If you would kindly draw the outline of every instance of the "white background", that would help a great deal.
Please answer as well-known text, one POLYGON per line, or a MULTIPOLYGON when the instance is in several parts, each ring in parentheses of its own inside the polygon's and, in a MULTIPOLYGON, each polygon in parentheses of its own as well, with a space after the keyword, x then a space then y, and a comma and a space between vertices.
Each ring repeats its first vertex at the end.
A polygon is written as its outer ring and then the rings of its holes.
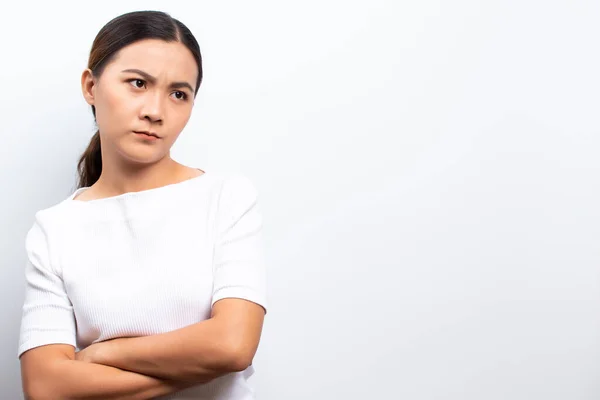
POLYGON ((254 180, 260 192, 268 250, 270 308, 252 382, 260 400, 333 399, 579 400, 600 398, 600 141, 598 119, 600 104, 600 2, 595 0, 413 1, 204 1, 187 3, 147 0, 110 2, 14 2, 2 10, 0 78, 1 199, 0 208, 0 398, 21 398, 17 344, 24 285, 24 239, 35 212, 68 197, 74 186, 76 161, 94 131, 92 113, 80 94, 79 79, 96 33, 110 18, 139 9, 160 9, 183 21, 196 34, 204 56, 205 76, 191 121, 172 151, 178 161, 204 169, 242 171, 254 180))

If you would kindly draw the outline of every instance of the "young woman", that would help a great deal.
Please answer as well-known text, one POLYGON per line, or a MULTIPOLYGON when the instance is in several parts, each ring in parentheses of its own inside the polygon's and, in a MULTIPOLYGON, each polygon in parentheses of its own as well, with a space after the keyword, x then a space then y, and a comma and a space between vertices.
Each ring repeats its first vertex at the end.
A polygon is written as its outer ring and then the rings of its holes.
POLYGON ((130 12, 114 19, 101 29, 92 46, 88 67, 81 78, 83 96, 91 106, 98 128, 79 164, 80 183, 76 191, 61 202, 37 213, 27 237, 26 297, 24 302, 19 348, 25 397, 29 399, 145 399, 153 398, 246 400, 255 398, 246 380, 252 372, 252 361, 259 343, 266 307, 261 215, 254 185, 245 175, 212 173, 179 164, 170 157, 170 149, 188 121, 203 76, 199 45, 184 24, 162 12, 130 12))

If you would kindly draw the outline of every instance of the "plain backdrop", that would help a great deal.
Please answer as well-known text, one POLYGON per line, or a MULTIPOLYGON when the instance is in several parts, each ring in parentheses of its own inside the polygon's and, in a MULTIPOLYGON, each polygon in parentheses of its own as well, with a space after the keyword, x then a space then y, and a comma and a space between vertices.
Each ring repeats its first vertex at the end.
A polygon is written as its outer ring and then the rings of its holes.
POLYGON ((62 201, 75 187, 75 164, 94 131, 92 115, 80 92, 80 76, 96 33, 107 21, 129 10, 154 9, 166 11, 189 26, 201 45, 206 73, 192 117, 172 152, 177 161, 208 170, 241 171, 257 185, 265 219, 270 307, 252 381, 260 400, 340 399, 475 400, 597 400, 600 396, 600 130, 597 124, 600 106, 600 3, 596 0, 412 1, 195 1, 121 1, 115 2, 12 2, 3 7, 0 28, 0 178, 2 194, 0 201, 0 399, 21 399, 19 364, 16 355, 24 286, 24 239, 36 211, 62 201))

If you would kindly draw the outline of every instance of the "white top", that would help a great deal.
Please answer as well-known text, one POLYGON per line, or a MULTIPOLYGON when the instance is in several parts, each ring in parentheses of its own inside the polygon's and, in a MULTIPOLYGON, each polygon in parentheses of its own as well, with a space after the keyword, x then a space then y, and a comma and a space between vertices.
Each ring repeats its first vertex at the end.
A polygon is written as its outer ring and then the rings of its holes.
MULTIPOLYGON (((148 190, 88 201, 73 200, 75 196, 88 188, 80 188, 62 202, 36 213, 35 221, 26 238, 28 260, 25 271, 26 291, 18 352, 19 356, 28 349, 47 344, 71 344, 79 350, 95 342, 121 337, 160 334, 208 319, 213 305, 217 300, 230 297, 246 299, 266 307, 265 268, 262 238, 262 218, 258 205, 256 188, 249 179, 240 174, 207 173, 182 182, 148 190)), ((246 380, 254 371, 251 367, 244 372, 232 373, 164 398, 181 400, 193 399, 246 400, 255 398, 246 380)))

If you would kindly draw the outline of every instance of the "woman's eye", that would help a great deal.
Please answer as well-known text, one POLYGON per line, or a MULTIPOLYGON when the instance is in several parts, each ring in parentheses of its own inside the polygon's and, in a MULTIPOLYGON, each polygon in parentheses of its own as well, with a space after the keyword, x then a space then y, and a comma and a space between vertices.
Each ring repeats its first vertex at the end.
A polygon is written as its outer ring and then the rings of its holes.
POLYGON ((183 92, 179 91, 175 92, 173 93, 175 93, 175 97, 179 100, 186 100, 187 98, 187 94, 183 92))
POLYGON ((134 79, 129 81, 132 83, 133 83, 134 86, 138 88, 143 88, 145 86, 145 82, 143 80, 139 79, 134 79))
MULTIPOLYGON (((144 88, 146 84, 145 80, 139 79, 132 79, 128 82, 137 88, 144 88)), ((177 100, 187 100, 188 96, 185 92, 179 91, 175 91, 174 94, 177 100)))

